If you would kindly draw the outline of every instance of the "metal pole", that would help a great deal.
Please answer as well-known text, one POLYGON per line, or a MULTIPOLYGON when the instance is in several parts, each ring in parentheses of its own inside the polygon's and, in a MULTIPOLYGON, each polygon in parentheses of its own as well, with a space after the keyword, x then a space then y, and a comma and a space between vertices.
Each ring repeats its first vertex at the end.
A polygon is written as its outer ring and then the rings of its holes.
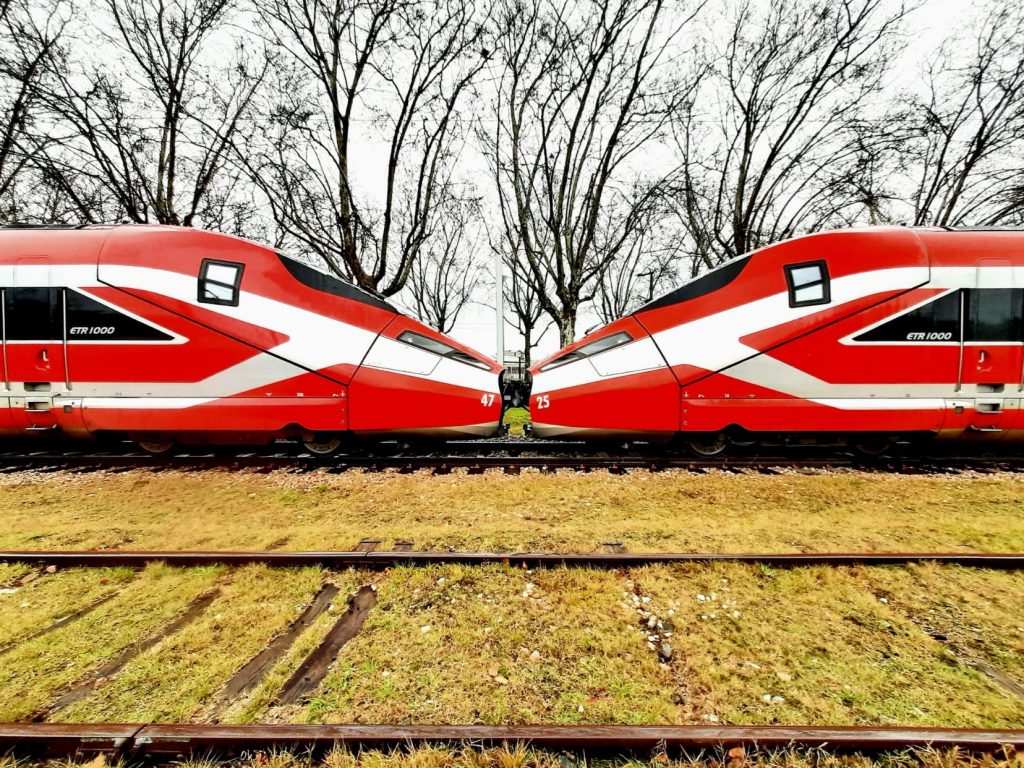
POLYGON ((495 297, 496 313, 496 359, 499 365, 504 365, 504 353, 505 349, 504 340, 503 292, 503 261, 500 253, 495 253, 495 287, 496 293, 495 297))

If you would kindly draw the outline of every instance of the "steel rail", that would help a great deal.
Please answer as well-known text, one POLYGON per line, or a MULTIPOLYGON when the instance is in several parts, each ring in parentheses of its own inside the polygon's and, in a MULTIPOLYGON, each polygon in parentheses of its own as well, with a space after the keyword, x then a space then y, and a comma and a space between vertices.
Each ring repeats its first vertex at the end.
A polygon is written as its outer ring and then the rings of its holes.
POLYGON ((61 465, 130 467, 263 466, 286 466, 336 468, 400 468, 513 467, 577 468, 604 467, 678 468, 859 467, 879 469, 918 468, 987 468, 1024 469, 1024 452, 1008 451, 967 455, 951 453, 952 446, 930 455, 910 453, 868 457, 827 449, 814 453, 803 447, 716 457, 699 457, 665 451, 664 447, 646 444, 614 452, 603 451, 580 441, 524 440, 480 440, 450 441, 437 446, 419 445, 388 450, 317 456, 290 446, 274 446, 257 449, 183 447, 167 455, 155 456, 130 448, 98 451, 87 446, 45 445, 32 449, 0 450, 0 471, 13 471, 19 468, 53 468, 61 465))
POLYGON ((306 471, 321 469, 336 472, 358 469, 373 471, 396 470, 407 472, 419 470, 449 471, 455 469, 467 469, 471 471, 536 469, 547 471, 562 469, 581 471, 604 469, 621 472, 632 469, 655 471, 674 469, 689 471, 711 470, 773 472, 782 469, 853 469, 877 472, 945 473, 967 471, 1024 471, 1024 456, 972 457, 889 457, 870 459, 849 456, 817 457, 790 456, 697 458, 663 455, 605 455, 587 454, 527 455, 529 450, 506 455, 480 454, 315 457, 301 454, 253 454, 219 455, 206 453, 182 454, 160 457, 141 454, 95 454, 71 452, 40 452, 0 455, 0 472, 117 469, 291 468, 306 471))
POLYGON ((280 567, 294 567, 316 565, 334 569, 352 567, 379 569, 397 566, 420 566, 446 564, 480 565, 497 564, 525 567, 545 567, 558 566, 612 568, 673 564, 705 564, 717 562, 755 564, 783 567, 819 566, 870 566, 903 565, 926 562, 967 567, 1007 570, 1024 570, 1024 553, 901 552, 805 553, 598 552, 590 553, 425 551, 157 551, 99 550, 79 551, 9 550, 0 552, 0 563, 24 563, 42 566, 75 567, 142 567, 155 562, 184 567, 211 565, 235 566, 257 564, 280 567))
POLYGON ((341 744, 350 749, 406 749, 421 745, 472 745, 479 748, 523 743, 538 749, 580 751, 593 754, 627 754, 658 751, 687 753, 740 746, 765 749, 798 748, 874 754, 923 748, 952 749, 975 753, 1024 748, 1024 729, 989 729, 846 727, 816 726, 631 726, 613 725, 579 726, 526 725, 508 726, 468 725, 161 725, 118 724, 74 725, 65 724, 0 724, 0 754, 10 752, 16 756, 56 758, 109 754, 134 762, 167 763, 198 754, 228 757, 265 751, 290 750, 319 754, 341 744))
MULTIPOLYGON (((717 458, 705 459, 675 456, 639 455, 603 455, 572 453, 522 455, 523 451, 508 455, 479 452, 468 454, 463 453, 384 456, 334 456, 318 457, 300 454, 255 454, 221 455, 202 453, 155 456, 144 454, 88 454, 38 452, 24 455, 0 456, 0 466, 11 469, 84 465, 103 467, 170 467, 221 466, 244 467, 291 466, 334 469, 477 468, 647 468, 714 468, 731 467, 744 468, 781 467, 894 466, 907 464, 908 460, 894 459, 865 461, 851 457, 805 458, 788 456, 717 458)), ((1024 466, 1024 457, 1007 459, 966 461, 962 459, 928 460, 930 464, 955 466, 999 463, 1009 467, 1024 466)))

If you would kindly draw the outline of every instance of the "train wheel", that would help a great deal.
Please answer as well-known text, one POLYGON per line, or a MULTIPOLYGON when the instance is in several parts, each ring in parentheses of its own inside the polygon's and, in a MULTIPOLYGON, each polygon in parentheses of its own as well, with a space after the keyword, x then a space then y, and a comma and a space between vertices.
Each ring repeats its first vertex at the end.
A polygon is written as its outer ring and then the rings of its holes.
POLYGON ((882 456, 891 449, 893 444, 891 440, 886 437, 880 436, 862 438, 851 445, 859 455, 872 458, 882 456))
POLYGON ((169 453, 176 447, 176 443, 173 439, 160 436, 143 437, 135 441, 143 451, 155 456, 165 455, 169 453))
POLYGON ((714 433, 688 439, 687 445, 694 454, 701 457, 713 457, 723 454, 729 446, 729 439, 722 433, 714 433))
POLYGON ((316 455, 325 456, 333 454, 339 451, 343 444, 342 438, 336 434, 328 433, 316 433, 309 439, 303 439, 303 446, 311 453, 316 455))

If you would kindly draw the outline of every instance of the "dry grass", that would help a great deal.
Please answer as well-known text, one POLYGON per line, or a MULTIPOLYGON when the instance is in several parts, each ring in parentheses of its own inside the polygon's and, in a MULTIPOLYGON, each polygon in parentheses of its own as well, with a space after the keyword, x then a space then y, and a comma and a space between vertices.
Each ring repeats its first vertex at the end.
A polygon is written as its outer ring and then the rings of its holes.
POLYGON ((260 650, 297 615, 320 586, 322 575, 318 568, 283 570, 251 565, 226 574, 218 583, 220 594, 197 618, 150 650, 134 659, 106 685, 88 697, 57 713, 59 720, 73 722, 176 722, 189 720, 203 702, 219 690, 232 674, 260 650))
MULTIPOLYGON (((400 568, 382 573, 324 574, 317 570, 220 569, 74 570, 43 576, 0 597, 0 647, 117 589, 117 596, 83 617, 0 656, 0 722, 23 718, 45 706, 75 680, 165 624, 215 581, 223 592, 195 621, 138 657, 93 694, 58 714, 60 719, 399 722, 597 722, 876 723, 981 726, 1024 724, 1024 701, 993 680, 992 668, 1024 683, 1024 577, 1019 573, 940 567, 776 570, 723 564, 715 567, 651 567, 625 573, 574 569, 526 571, 499 566, 400 568), (296 616, 326 577, 343 588, 336 605, 368 578, 377 583, 380 602, 306 707, 272 707, 279 687, 330 628, 337 614, 321 616, 257 689, 239 701, 220 703, 216 694, 230 676, 296 616), (651 646, 638 608, 673 622, 651 646), (670 664, 660 664, 656 650, 666 638, 673 648, 670 664)), ((0 548, 259 548, 314 549, 349 548, 362 538, 412 539, 419 548, 595 550, 602 541, 620 540, 631 550, 1024 550, 1024 475, 912 477, 853 473, 768 476, 682 473, 467 475, 169 472, 78 475, 24 473, 0 476, 0 548)), ((412 757, 362 756, 358 762, 418 760, 456 766, 490 753, 416 751, 412 757)), ((29 569, 0 565, 0 585, 6 589, 29 569)))
MULTIPOLYGON (((221 722, 243 724, 260 721, 285 683, 301 663, 318 645, 346 608, 347 600, 363 583, 357 573, 350 571, 342 574, 333 574, 327 579, 340 588, 330 610, 321 615, 303 634, 298 637, 290 650, 276 662, 258 686, 237 701, 225 703, 217 718, 221 722)), ((200 719, 209 719, 211 713, 208 709, 200 714, 200 719)))
MULTIPOLYGON (((223 762, 211 759, 192 759, 176 764, 182 768, 565 768, 571 766, 602 768, 719 768, 724 765, 728 768, 1021 768, 1021 757, 1012 755, 973 756, 955 751, 917 750, 891 753, 874 758, 855 755, 840 756, 820 750, 799 751, 789 750, 762 751, 749 754, 742 760, 729 760, 717 751, 682 757, 654 756, 650 759, 612 760, 584 756, 568 756, 517 745, 485 749, 428 746, 392 751, 366 750, 358 753, 339 748, 318 759, 286 753, 259 753, 245 759, 223 762)), ((68 761, 22 762, 0 756, 0 768, 108 768, 105 760, 77 763, 68 761)), ((109 768, 130 768, 129 764, 115 763, 109 768)))
MULTIPOLYGON (((1024 698, 1015 697, 976 664, 979 659, 1014 676, 1020 676, 1020 573, 934 567, 776 570, 731 564, 712 566, 650 567, 621 572, 558 568, 530 571, 508 567, 438 566, 325 576, 341 587, 333 612, 320 617, 254 691, 234 702, 221 702, 217 694, 227 680, 296 616, 326 577, 316 569, 173 569, 154 565, 125 586, 114 600, 45 636, 18 645, 0 660, 0 720, 17 720, 46 707, 65 688, 128 646, 158 631, 215 582, 221 595, 189 624, 136 658, 87 697, 55 715, 66 721, 252 721, 562 723, 722 723, 873 724, 1022 727, 1024 698), (369 578, 377 584, 379 600, 359 635, 344 647, 327 678, 305 707, 271 707, 279 688, 335 622, 348 595, 369 578), (924 623, 955 620, 954 648, 928 637, 924 623), (658 659, 664 641, 672 647, 669 664, 658 659), (949 612, 929 613, 931 605, 951 606, 949 612)), ((21 609, 0 603, 0 625, 21 609)), ((57 597, 55 577, 35 598, 57 597)))
POLYGON ((0 593, 0 613, 5 618, 0 625, 0 648, 47 627, 55 621, 89 605, 121 589, 135 577, 134 572, 128 569, 99 569, 93 570, 75 569, 53 574, 45 574, 22 586, 7 587, 7 591, 0 593))
POLYGON ((529 572, 511 568, 453 566, 395 569, 379 583, 379 601, 360 633, 347 647, 300 719, 331 722, 584 723, 655 723, 676 720, 675 708, 664 694, 670 677, 636 639, 629 610, 621 607, 619 577, 607 572, 559 569, 529 572))
MULTIPOLYGON (((223 570, 214 568, 174 569, 154 565, 124 588, 117 597, 85 616, 43 636, 17 646, 4 656, 0 665, 0 722, 22 719, 47 706, 59 692, 76 681, 84 674, 158 628, 183 609, 194 596, 210 586, 223 570)), ((5 616, 20 609, 13 607, 2 610, 5 616)))
POLYGON ((0 564, 0 588, 7 589, 13 587, 17 581, 30 572, 31 569, 27 566, 22 564, 0 564))
POLYGON ((275 544, 287 549, 346 549, 365 537, 381 538, 387 548, 395 539, 410 539, 420 548, 592 551, 604 540, 620 540, 632 551, 704 550, 725 551, 893 550, 1024 551, 1024 475, 905 476, 848 472, 812 475, 792 473, 779 476, 635 472, 621 477, 602 472, 546 475, 529 471, 518 477, 491 472, 479 476, 348 472, 340 475, 213 471, 199 473, 168 471, 113 474, 11 474, 0 477, 0 548, 262 548, 275 544))
POLYGON ((1024 691, 1024 576, 1001 572, 924 564, 907 568, 863 569, 863 576, 869 587, 893 609, 908 617, 928 633, 941 638, 966 664, 979 666, 989 676, 1004 674, 1008 677, 1002 684, 1012 690, 1024 691))
MULTIPOLYGON (((944 645, 930 638, 899 611, 863 587, 863 569, 811 568, 784 570, 729 565, 709 567, 661 567, 638 569, 631 575, 641 593, 652 598, 646 608, 674 624, 672 644, 680 665, 679 687, 688 718, 734 723, 883 724, 980 727, 989 726, 1020 726, 1024 721, 1024 700, 1012 696, 976 670, 962 664, 944 645)), ((1001 577, 1019 588, 1020 575, 1003 573, 1001 577)))

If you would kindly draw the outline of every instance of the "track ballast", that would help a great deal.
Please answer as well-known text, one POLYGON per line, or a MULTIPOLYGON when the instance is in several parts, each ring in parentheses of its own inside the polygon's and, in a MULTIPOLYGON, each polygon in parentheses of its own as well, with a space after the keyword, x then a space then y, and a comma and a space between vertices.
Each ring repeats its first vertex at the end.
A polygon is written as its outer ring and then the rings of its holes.
POLYGON ((774 474, 782 470, 823 470, 838 469, 911 474, 946 474, 964 472, 1024 472, 1024 453, 954 455, 887 455, 870 459, 847 452, 813 452, 803 449, 702 458, 659 451, 657 446, 642 446, 635 450, 618 452, 595 451, 584 443, 521 440, 451 442, 435 450, 418 452, 412 449, 319 456, 294 449, 267 448, 263 450, 185 449, 159 456, 131 450, 102 450, 60 447, 42 447, 38 450, 10 450, 0 453, 0 474, 29 470, 39 472, 109 470, 113 471, 177 469, 190 470, 225 468, 271 471, 281 469, 297 472, 322 471, 338 473, 352 470, 443 473, 464 469, 470 474, 493 470, 515 474, 526 469, 548 472, 559 470, 579 471, 604 470, 619 474, 630 470, 653 471, 678 470, 694 472, 721 471, 774 474))

